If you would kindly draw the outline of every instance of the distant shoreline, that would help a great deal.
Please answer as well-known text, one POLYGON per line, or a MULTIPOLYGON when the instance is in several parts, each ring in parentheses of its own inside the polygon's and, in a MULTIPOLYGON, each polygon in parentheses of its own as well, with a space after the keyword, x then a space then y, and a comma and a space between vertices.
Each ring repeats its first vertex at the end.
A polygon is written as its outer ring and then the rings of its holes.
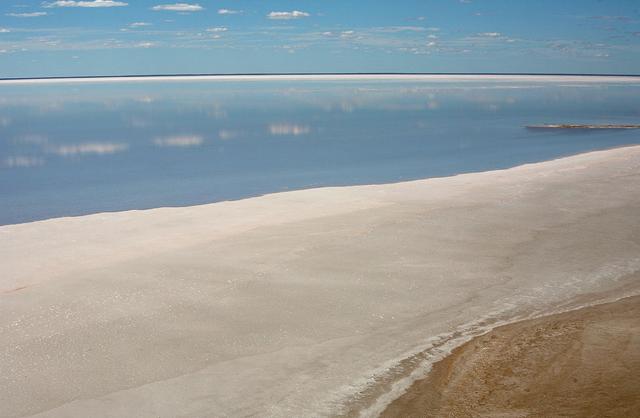
POLYGON ((418 73, 217 73, 219 74, 197 73, 193 74, 101 75, 29 77, 0 78, 0 84, 53 83, 59 82, 132 81, 178 81, 182 80, 199 81, 207 80, 216 81, 307 80, 364 80, 417 79, 436 80, 451 79, 459 81, 472 80, 492 80, 565 81, 600 82, 640 82, 640 75, 634 74, 589 74, 555 73, 418 73))

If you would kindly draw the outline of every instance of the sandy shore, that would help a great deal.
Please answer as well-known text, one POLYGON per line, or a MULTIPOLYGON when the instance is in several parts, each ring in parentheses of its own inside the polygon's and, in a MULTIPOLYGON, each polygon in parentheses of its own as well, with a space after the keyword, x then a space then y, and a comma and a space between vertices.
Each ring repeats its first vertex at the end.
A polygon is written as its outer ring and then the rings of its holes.
POLYGON ((117 417, 334 416, 376 416, 423 372, 419 368, 439 360, 451 348, 503 322, 639 293, 640 287, 640 147, 626 147, 497 171, 393 184, 305 190, 192 207, 109 213, 0 226, 0 415, 4 417, 117 417))
POLYGON ((498 328, 459 347, 450 356, 436 364, 427 378, 416 382, 409 390, 386 409, 382 417, 619 417, 634 417, 640 415, 640 297, 632 297, 616 302, 521 322, 498 328))

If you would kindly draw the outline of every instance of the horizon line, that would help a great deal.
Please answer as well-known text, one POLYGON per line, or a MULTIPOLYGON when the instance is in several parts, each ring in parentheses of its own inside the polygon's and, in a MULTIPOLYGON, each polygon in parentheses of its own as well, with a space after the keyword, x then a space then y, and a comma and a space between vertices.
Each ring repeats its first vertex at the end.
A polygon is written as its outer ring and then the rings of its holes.
POLYGON ((551 72, 534 72, 530 73, 526 72, 246 72, 231 72, 227 73, 168 73, 146 74, 122 74, 110 75, 106 74, 92 75, 73 75, 51 76, 21 77, 0 77, 0 81, 13 80, 48 79, 85 78, 116 78, 139 77, 166 77, 179 76, 183 77, 192 76, 274 76, 278 75, 287 76, 296 76, 300 75, 311 76, 316 75, 320 76, 327 75, 483 75, 500 76, 498 75, 513 76, 521 75, 526 76, 583 76, 606 77, 640 77, 640 73, 636 74, 616 73, 573 73, 551 72))
POLYGON ((512 77, 516 78, 529 77, 544 79, 553 77, 568 78, 574 77, 585 81, 591 78, 612 79, 640 79, 640 74, 586 73, 506 73, 486 72, 482 73, 446 72, 321 72, 317 73, 311 72, 296 72, 294 73, 193 73, 101 75, 59 76, 29 77, 0 77, 0 83, 6 84, 36 82, 44 83, 49 82, 116 81, 130 80, 135 81, 163 81, 168 79, 185 80, 241 80, 298 79, 302 80, 317 79, 361 78, 366 79, 387 78, 391 79, 416 77, 441 79, 445 77, 459 78, 472 77, 484 77, 496 79, 503 77, 512 77))

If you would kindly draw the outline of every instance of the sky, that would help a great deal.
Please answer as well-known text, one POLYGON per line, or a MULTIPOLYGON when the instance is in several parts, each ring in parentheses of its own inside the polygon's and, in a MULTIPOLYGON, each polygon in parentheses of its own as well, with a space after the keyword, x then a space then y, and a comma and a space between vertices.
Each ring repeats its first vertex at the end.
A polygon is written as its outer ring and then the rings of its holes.
POLYGON ((183 0, 176 2, 169 0, 2 0, 0 7, 0 77, 78 76, 87 75, 320 72, 488 72, 640 74, 640 1, 636 0, 316 0, 183 0))

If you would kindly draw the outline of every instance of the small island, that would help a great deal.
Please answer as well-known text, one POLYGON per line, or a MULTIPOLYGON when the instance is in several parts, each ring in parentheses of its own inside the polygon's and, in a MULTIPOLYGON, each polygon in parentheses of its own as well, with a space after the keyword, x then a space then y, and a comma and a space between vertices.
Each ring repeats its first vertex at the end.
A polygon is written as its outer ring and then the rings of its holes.
POLYGON ((577 124, 545 124, 543 125, 531 125, 525 127, 528 129, 640 129, 640 124, 577 124))

